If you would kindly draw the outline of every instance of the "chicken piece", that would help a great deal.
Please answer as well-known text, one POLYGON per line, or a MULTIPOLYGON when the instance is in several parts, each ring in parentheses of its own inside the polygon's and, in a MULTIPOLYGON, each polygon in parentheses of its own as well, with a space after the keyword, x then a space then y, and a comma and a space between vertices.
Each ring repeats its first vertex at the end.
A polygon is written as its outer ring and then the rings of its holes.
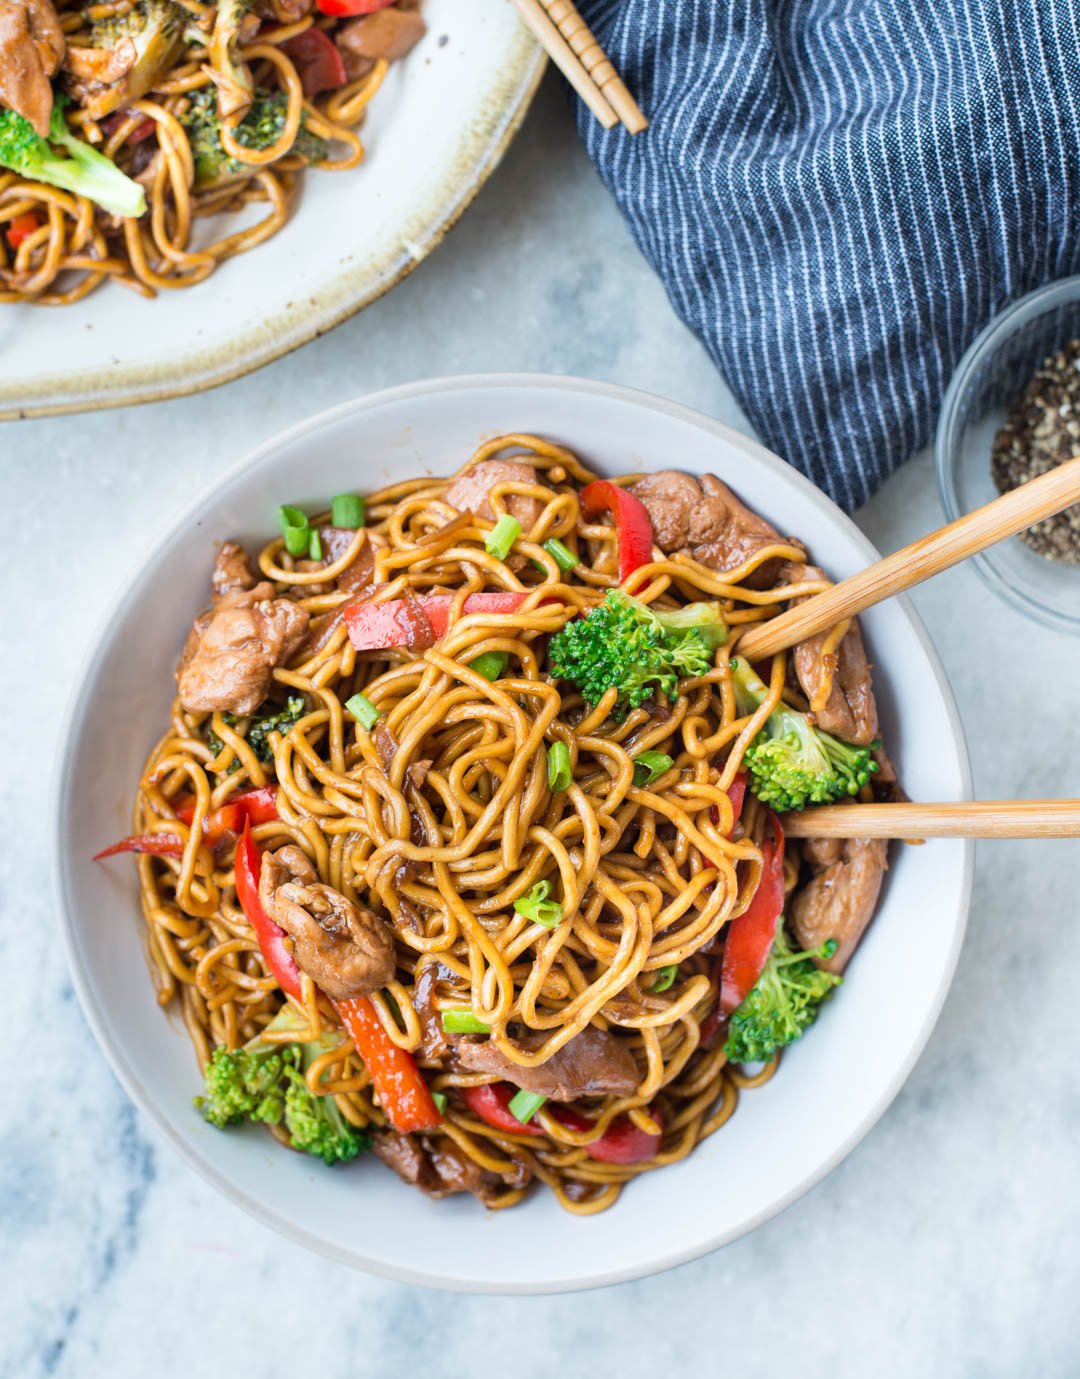
POLYGON ((52 78, 59 69, 65 53, 65 39, 55 10, 50 0, 0 0, 0 102, 24 117, 41 137, 48 137, 53 105, 52 78))
POLYGON ((826 970, 839 974, 845 969, 875 911, 887 865, 887 844, 880 839, 808 840, 803 846, 803 855, 815 873, 810 881, 794 895, 790 907, 791 925, 801 948, 812 949, 833 938, 839 946, 832 958, 818 964, 826 970))
POLYGON ((314 8, 315 0, 255 0, 254 7, 255 14, 262 19, 275 22, 282 25, 290 25, 306 17, 314 8))
POLYGON ((63 64, 66 72, 79 83, 109 86, 119 81, 133 69, 138 59, 138 53, 134 41, 129 37, 122 37, 113 47, 83 47, 69 46, 63 64))
MULTIPOLYGON (((508 483, 536 485, 539 481, 536 471, 532 465, 518 460, 484 460, 453 479, 442 494, 442 501, 462 512, 470 511, 476 516, 493 521, 496 515, 490 501, 490 493, 496 486, 508 483)), ((507 493, 503 495, 506 510, 520 522, 524 533, 528 534, 542 513, 544 505, 537 498, 519 494, 507 493)))
MULTIPOLYGON (((867 746, 879 736, 879 726, 876 702, 872 687, 872 673, 857 618, 838 646, 830 694, 824 706, 813 714, 815 725, 846 742, 867 746)), ((796 675, 803 692, 812 703, 825 675, 822 652, 828 633, 820 633, 798 644, 792 654, 796 675)), ((795 584, 810 581, 828 581, 828 577, 818 567, 788 564, 783 572, 786 582, 795 584)))
MULTIPOLYGON (((720 573, 736 569, 764 548, 776 544, 800 546, 798 541, 782 538, 776 529, 745 506, 726 485, 713 475, 694 476, 675 470, 660 470, 646 476, 634 484, 630 491, 644 503, 652 523, 655 541, 665 554, 683 554, 720 573)), ((743 582, 752 589, 769 588, 776 582, 782 561, 769 559, 743 582)))
POLYGON ((268 915, 293 939, 296 961, 328 997, 339 999, 368 995, 384 986, 395 976, 396 960, 391 929, 380 917, 319 880, 314 866, 300 847, 290 843, 276 851, 263 854, 258 896, 268 915))
POLYGON ((276 597, 271 583, 263 582, 250 589, 228 593, 195 620, 184 647, 176 673, 179 697, 184 708, 192 712, 230 711, 242 717, 253 712, 266 698, 275 668, 285 664, 305 640, 309 619, 307 611, 288 599, 276 597))
MULTIPOLYGON (((492 1074, 522 1089, 558 1102, 569 1102, 584 1096, 604 1095, 629 1096, 636 1091, 641 1081, 636 1062, 626 1043, 611 1033, 588 1026, 537 1068, 517 1065, 490 1042, 461 1042, 456 1049, 457 1058, 462 1067, 470 1071, 492 1074)), ((517 1041, 523 1050, 532 1052, 549 1038, 545 1033, 533 1032, 517 1041)))
POLYGON ((367 74, 379 58, 393 62, 405 57, 426 33, 426 24, 418 13, 397 7, 391 7, 350 20, 341 25, 335 36, 335 42, 344 63, 348 80, 354 81, 367 74))
POLYGON ((237 542, 227 541, 220 547, 211 576, 212 597, 217 601, 231 594, 252 589, 258 581, 252 570, 249 558, 245 550, 237 542))
POLYGON ((509 1189, 519 1189, 527 1185, 533 1174, 526 1160, 509 1155, 513 1167, 501 1175, 485 1169, 468 1156, 447 1136, 424 1136, 400 1134, 392 1131, 380 1131, 374 1138, 371 1151, 405 1181, 437 1199, 465 1191, 470 1192, 488 1206, 509 1189))

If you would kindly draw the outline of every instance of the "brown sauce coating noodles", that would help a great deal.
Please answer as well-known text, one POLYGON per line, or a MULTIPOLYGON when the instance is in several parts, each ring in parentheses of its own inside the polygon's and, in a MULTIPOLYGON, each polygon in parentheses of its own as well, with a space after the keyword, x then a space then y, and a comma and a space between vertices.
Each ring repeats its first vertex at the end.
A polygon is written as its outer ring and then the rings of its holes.
MULTIPOLYGON (((543 673, 545 639, 617 583, 615 529, 582 520, 577 494, 592 476, 569 450, 524 434, 491 440, 463 467, 511 449, 536 468, 540 515, 505 562, 484 552, 492 522, 458 513, 442 501, 447 479, 417 478, 368 495, 367 528, 328 567, 301 571, 276 538, 257 556, 261 575, 329 624, 330 632, 273 675, 280 691, 305 696, 306 712, 284 735, 272 735, 273 764, 261 763, 237 726, 220 715, 192 715, 175 700, 168 730, 151 753, 140 781, 134 816, 135 833, 178 832, 187 840, 182 858, 139 856, 141 894, 159 1002, 178 1004, 201 1062, 220 1044, 234 1049, 264 1028, 284 1001, 237 902, 231 860, 201 845, 201 820, 234 793, 277 780, 279 818, 253 830, 261 848, 298 843, 325 881, 393 923, 398 959, 397 979, 372 999, 389 1037, 419 1058, 432 1088, 449 1096, 443 1133, 472 1161, 496 1173, 523 1159, 569 1211, 586 1214, 608 1207, 628 1178, 683 1158, 732 1116, 741 1090, 771 1077, 776 1060, 757 1078, 727 1067, 722 1047, 701 1048, 701 1024, 717 1004, 715 962, 702 951, 746 906, 759 881, 766 813, 750 797, 735 841, 729 788, 747 744, 784 688, 784 656, 776 659, 767 704, 750 718, 737 717, 729 661, 735 635, 701 679, 685 680, 667 709, 644 706, 616 722, 543 673), (542 1136, 499 1132, 472 1114, 453 1089, 493 1080, 447 1061, 424 1060, 417 983, 434 963, 428 983, 436 1008, 467 1008, 491 1027, 493 1044, 519 1065, 538 1066, 589 1026, 609 1031, 632 1052, 641 1080, 633 1094, 587 1101, 593 1131, 575 1131, 541 1109, 542 1136), (450 591, 458 609, 469 594, 506 589, 527 595, 518 613, 453 617, 448 635, 426 651, 357 652, 334 614, 348 598, 333 585, 373 544, 377 598, 450 591), (621 1115, 652 1128, 662 1125, 661 1149, 648 1163, 627 1165, 591 1159, 585 1147, 621 1115), (542 878, 561 894, 565 917, 551 930, 516 914, 512 903, 542 878), (394 747, 391 761, 342 707, 358 691, 373 702, 394 747), (635 786, 632 756, 646 749, 667 753, 676 765, 654 786, 635 786), (574 782, 556 795, 547 785, 547 747, 557 740, 569 747, 574 782), (469 667, 490 650, 508 654, 507 668, 493 683, 469 667), (565 575, 541 543, 556 536, 582 563, 565 575), (173 807, 183 794, 195 798, 190 831, 178 820, 173 807), (651 990, 660 969, 678 964, 677 978, 662 994, 651 990), (533 1031, 529 1052, 507 1031, 533 1031)), ((686 558, 661 558, 635 574, 628 587, 649 603, 719 600, 734 633, 774 611, 791 590, 748 590, 742 582, 759 564, 792 551, 779 544, 723 577, 686 558)), ((347 1041, 320 1059, 307 1078, 357 1126, 385 1125, 366 1069, 347 1041)), ((312 1033, 338 1023, 332 1006, 305 977, 303 1011, 312 1033)), ((785 888, 794 888, 799 867, 789 856, 785 888)), ((509 1206, 523 1195, 513 1187, 494 1203, 509 1206)))

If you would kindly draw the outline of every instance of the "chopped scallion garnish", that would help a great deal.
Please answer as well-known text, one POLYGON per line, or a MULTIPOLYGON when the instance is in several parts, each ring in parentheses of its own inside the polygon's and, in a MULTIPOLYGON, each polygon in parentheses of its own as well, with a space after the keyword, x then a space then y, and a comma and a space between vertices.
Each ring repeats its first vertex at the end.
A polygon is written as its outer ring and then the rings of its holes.
POLYGON ((514 901, 514 910, 525 918, 546 928, 555 928, 562 921, 564 914, 563 906, 560 902, 547 899, 551 890, 550 882, 545 879, 538 882, 526 893, 514 901))
POLYGON ((563 573, 570 573, 579 563, 578 557, 562 542, 556 538, 551 538, 543 543, 543 548, 552 556, 563 573))
POLYGON ((471 1010, 463 1009, 448 1009, 441 1012, 441 1022, 444 1032, 462 1034, 490 1034, 490 1026, 476 1017, 471 1010))
POLYGON ((678 965, 672 963, 657 970, 656 979, 651 987, 652 993, 660 993, 669 989, 674 983, 678 970, 678 965))
POLYGON ((468 663, 470 668, 490 681, 497 680, 508 663, 509 655, 506 651, 491 651, 482 654, 468 663))
POLYGON ((550 745, 548 749, 548 783, 551 790, 556 793, 568 789, 573 781, 570 754, 567 744, 560 740, 550 745))
POLYGON ((523 1125, 527 1125, 534 1117, 547 1100, 545 1096, 522 1089, 517 1092, 508 1104, 508 1108, 513 1116, 523 1125))
POLYGON ((323 552, 321 540, 318 529, 312 528, 310 533, 309 558, 315 561, 321 561, 323 557, 323 552))
POLYGON ((366 517, 366 506, 364 498, 354 494, 343 494, 333 497, 331 505, 331 522, 334 527, 356 530, 364 526, 366 517))
POLYGON ((520 521, 508 514, 500 516, 494 527, 485 540, 485 551, 497 559, 504 560, 509 553, 522 530, 520 521))
POLYGON ((448 1099, 445 1093, 439 1091, 435 1091, 431 1093, 432 1100, 441 1115, 445 1115, 448 1099))
POLYGON ((673 759, 667 754, 652 750, 646 750, 638 755, 634 760, 633 784, 637 787, 643 787, 651 783, 663 775, 674 765, 673 759))
POLYGON ((284 539, 286 549, 290 555, 295 557, 308 555, 311 539, 308 518, 304 512, 292 505, 280 505, 279 510, 279 522, 284 539))
POLYGON ((363 693, 356 693, 346 701, 345 707, 363 728, 370 731, 380 717, 380 712, 372 702, 363 693))

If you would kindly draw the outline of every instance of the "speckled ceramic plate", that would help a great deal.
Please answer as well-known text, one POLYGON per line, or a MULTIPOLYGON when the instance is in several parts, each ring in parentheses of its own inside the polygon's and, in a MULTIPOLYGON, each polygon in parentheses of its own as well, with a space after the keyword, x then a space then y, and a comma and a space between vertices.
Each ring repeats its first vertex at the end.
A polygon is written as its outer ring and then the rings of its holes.
POLYGON ((507 0, 424 0, 428 34, 407 60, 394 66, 372 104, 362 132, 368 154, 362 167, 350 172, 306 175, 299 204, 289 224, 269 242, 225 264, 202 285, 144 300, 121 288, 104 286, 83 302, 59 309, 0 305, 0 419, 124 405, 201 391, 256 369, 332 328, 396 284, 436 247, 494 169, 524 117, 544 67, 544 56, 507 0))
MULTIPOLYGON (((538 431, 569 445, 600 473, 670 466, 718 474, 783 531, 798 534, 837 578, 874 560, 875 551, 848 518, 804 478, 758 445, 705 417, 644 394, 580 380, 497 376, 408 385, 327 411, 263 445, 217 483, 153 543, 102 627, 88 662, 71 682, 78 687, 60 746, 52 866, 75 985, 92 1028, 128 1091, 171 1145, 232 1201, 292 1238, 348 1264, 427 1286, 494 1292, 558 1291, 620 1281, 686 1261, 742 1235, 791 1203, 837 1165, 889 1106, 929 1037, 951 980, 968 913, 973 851, 971 843, 947 839, 895 850, 880 908, 837 997, 767 1085, 746 1095, 731 1121, 686 1159, 633 1182, 613 1209, 592 1218, 565 1215, 549 1192, 538 1191, 512 1210, 490 1214, 469 1197, 432 1202, 370 1157, 337 1171, 285 1150, 255 1126, 223 1134, 204 1123, 190 1104, 199 1073, 186 1032, 158 1008, 146 963, 136 873, 131 863, 94 864, 92 854, 128 829, 133 791, 146 753, 166 722, 173 691, 170 671, 193 613, 205 596, 216 542, 233 536, 255 549, 271 529, 282 497, 313 510, 329 494, 456 468, 482 438, 510 431, 538 431)), ((969 799, 970 779, 962 731, 940 663, 911 605, 899 598, 869 612, 863 622, 875 664, 883 733, 912 797, 927 799, 969 799)))

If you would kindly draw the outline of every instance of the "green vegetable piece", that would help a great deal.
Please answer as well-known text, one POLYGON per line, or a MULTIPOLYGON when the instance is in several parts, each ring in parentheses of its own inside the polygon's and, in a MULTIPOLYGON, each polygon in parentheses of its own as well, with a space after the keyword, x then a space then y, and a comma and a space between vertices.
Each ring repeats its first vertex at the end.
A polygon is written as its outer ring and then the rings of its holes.
MULTIPOLYGON (((307 712, 306 700, 301 696, 289 696, 285 709, 280 709, 269 701, 249 720, 245 738, 260 762, 267 764, 273 761, 273 747, 269 735, 276 730, 283 735, 307 712)), ((224 747, 223 742, 212 730, 207 733, 208 746, 218 755, 224 747)), ((225 722, 232 726, 238 721, 236 715, 227 712, 222 715, 225 722)), ((229 768, 230 775, 240 768, 240 762, 235 757, 229 768)))
POLYGON ((441 1022, 444 1032, 449 1033, 472 1034, 490 1034, 490 1026, 477 1018, 471 1010, 461 1009, 448 1009, 441 1012, 441 1022))
POLYGON ((333 497, 331 505, 331 524, 336 527, 355 530, 364 526, 366 517, 366 504, 364 498, 354 494, 343 494, 333 497))
POLYGON ((356 693, 346 701, 345 707, 360 724, 363 728, 369 731, 373 728, 380 716, 380 712, 369 698, 361 693, 356 693))
POLYGON ((667 754, 652 750, 647 750, 640 753, 634 760, 633 784, 638 787, 643 787, 650 784, 671 769, 674 764, 673 759, 667 754))
POLYGON ((317 529, 312 528, 310 532, 309 557, 315 561, 321 561, 323 557, 323 550, 320 536, 317 529))
POLYGON ((551 538, 543 543, 543 548, 552 556, 563 573, 568 573, 577 567, 580 562, 578 558, 563 542, 556 538, 551 538))
POLYGON ((547 1100, 545 1096, 522 1089, 518 1091, 508 1104, 508 1108, 513 1116, 524 1125, 528 1124, 547 1100))
MULTIPOLYGON (((809 804, 826 804, 857 794, 879 768, 871 753, 876 746, 852 746, 813 726, 808 717, 781 700, 747 750, 742 761, 749 774, 751 789, 757 798, 780 812, 801 810, 809 804)), ((768 690, 744 657, 732 662, 732 675, 739 714, 750 714, 766 700, 768 690)))
POLYGON ((432 1091, 431 1098, 440 1114, 445 1116, 448 1103, 448 1099, 446 1094, 439 1091, 432 1091))
MULTIPOLYGON (((189 105, 181 120, 189 139, 194 160, 196 183, 201 186, 214 181, 248 173, 251 166, 227 156, 222 144, 217 92, 212 83, 188 95, 189 105)), ((244 148, 260 151, 278 142, 285 125, 287 113, 287 98, 284 92, 257 89, 250 107, 233 131, 234 140, 244 148)), ((322 161, 328 154, 327 142, 310 132, 305 115, 288 155, 310 163, 322 161)))
POLYGON ((650 988, 653 993, 661 993, 668 990, 675 982, 678 971, 678 964, 673 964, 662 967, 656 971, 656 979, 650 988))
POLYGON ((552 676, 575 683, 588 703, 597 704, 612 687, 619 692, 613 717, 624 718, 626 712, 658 694, 675 698, 680 678, 704 675, 712 668, 714 650, 727 640, 727 627, 718 603, 697 603, 675 611, 656 610, 620 590, 609 590, 603 602, 583 617, 572 620, 550 640, 546 667, 552 676))
POLYGON ((509 653, 502 651, 491 651, 482 654, 468 663, 470 668, 490 681, 494 682, 501 675, 509 660, 509 653))
MULTIPOLYGON (((368 1147, 371 1139, 351 1126, 331 1096, 314 1095, 307 1084, 306 1073, 316 1059, 337 1045, 340 1037, 331 1030, 315 1041, 279 1043, 256 1037, 238 1050, 215 1049, 205 1069, 205 1095, 193 1099, 207 1121, 220 1129, 247 1121, 285 1126, 293 1148, 322 1159, 327 1165, 351 1160, 368 1147)), ((286 1004, 266 1029, 275 1032, 305 1027, 302 1019, 286 1004)))
POLYGON ((500 560, 505 560, 522 530, 520 521, 508 514, 501 515, 492 530, 485 539, 485 549, 487 553, 500 560))
POLYGON ((792 951, 781 923, 772 950, 760 977, 731 1018, 725 1050, 729 1059, 736 1063, 766 1062, 776 1052, 794 1042, 816 1019, 822 1003, 841 982, 841 978, 816 966, 814 959, 827 960, 836 952, 836 940, 830 940, 811 951, 792 951))
POLYGON ((553 794, 569 789, 573 779, 569 746, 563 741, 559 740, 548 746, 548 784, 553 794))
POLYGON ((550 929, 557 927, 564 917, 564 909, 562 903, 548 899, 551 889, 550 882, 545 879, 539 881, 526 893, 514 901, 513 907, 516 912, 531 921, 550 929))
POLYGON ((10 109, 0 106, 0 164, 29 180, 45 183, 85 197, 113 215, 128 218, 141 217, 147 209, 144 188, 125 174, 108 158, 70 132, 63 113, 67 100, 63 95, 54 99, 48 139, 41 138, 27 119, 10 109))

